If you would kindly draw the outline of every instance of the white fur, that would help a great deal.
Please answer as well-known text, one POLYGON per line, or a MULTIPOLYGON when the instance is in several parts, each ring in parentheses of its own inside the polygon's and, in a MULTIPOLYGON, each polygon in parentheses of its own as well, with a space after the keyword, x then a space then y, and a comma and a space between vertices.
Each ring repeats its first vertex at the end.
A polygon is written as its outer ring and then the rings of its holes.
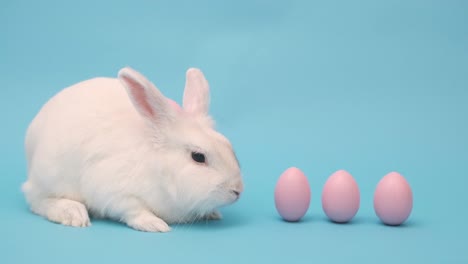
POLYGON ((199 69, 188 69, 184 97, 184 109, 178 112, 150 81, 131 68, 124 68, 118 74, 119 78, 97 78, 81 82, 64 89, 46 103, 31 123, 26 135, 25 144, 28 167, 28 179, 23 185, 22 189, 33 212, 57 223, 74 226, 90 226, 88 212, 97 217, 105 217, 123 222, 137 230, 155 232, 166 232, 170 230, 168 224, 190 222, 199 219, 221 219, 217 208, 233 203, 239 198, 232 191, 242 192, 243 188, 240 168, 229 141, 215 130, 208 114, 209 92, 208 83, 199 69), (198 164, 191 159, 191 151, 200 151, 206 154, 207 164, 198 164))

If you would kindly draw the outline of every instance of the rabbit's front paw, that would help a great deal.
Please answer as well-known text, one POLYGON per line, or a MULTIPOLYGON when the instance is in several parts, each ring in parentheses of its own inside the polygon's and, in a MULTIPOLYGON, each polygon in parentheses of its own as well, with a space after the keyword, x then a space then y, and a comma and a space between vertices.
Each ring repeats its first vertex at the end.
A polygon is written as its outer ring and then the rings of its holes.
POLYGON ((81 203, 76 201, 65 199, 49 199, 43 203, 46 207, 47 213, 47 217, 50 221, 58 223, 69 226, 78 227, 85 227, 90 226, 90 221, 88 213, 86 207, 81 203))
POLYGON ((166 222, 165 222, 161 219, 157 217, 153 214, 149 212, 144 211, 128 220, 127 223, 129 226, 137 230, 147 232, 169 232, 171 229, 166 222))
POLYGON ((216 210, 208 214, 203 218, 206 220, 221 220, 222 218, 222 214, 218 211, 216 210))

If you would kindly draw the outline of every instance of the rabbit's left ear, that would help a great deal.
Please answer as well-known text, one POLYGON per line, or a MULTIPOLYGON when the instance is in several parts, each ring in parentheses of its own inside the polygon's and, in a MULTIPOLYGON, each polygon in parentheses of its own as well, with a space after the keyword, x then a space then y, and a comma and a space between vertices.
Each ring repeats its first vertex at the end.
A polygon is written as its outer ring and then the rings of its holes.
POLYGON ((198 114, 207 115, 209 110, 210 96, 209 85, 203 74, 199 69, 195 68, 189 68, 186 73, 186 81, 184 93, 183 98, 183 106, 184 110, 191 113, 198 114))

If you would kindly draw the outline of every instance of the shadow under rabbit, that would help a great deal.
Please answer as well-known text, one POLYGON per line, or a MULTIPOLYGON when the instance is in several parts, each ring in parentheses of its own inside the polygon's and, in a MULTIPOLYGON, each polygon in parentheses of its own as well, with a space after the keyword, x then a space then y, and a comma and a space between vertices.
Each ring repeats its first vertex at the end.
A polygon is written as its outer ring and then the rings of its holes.
POLYGON ((189 223, 175 224, 171 225, 174 230, 180 229, 181 230, 189 229, 206 230, 214 230, 234 228, 243 226, 247 224, 249 220, 245 216, 237 214, 233 212, 223 212, 223 218, 218 220, 201 220, 189 223))

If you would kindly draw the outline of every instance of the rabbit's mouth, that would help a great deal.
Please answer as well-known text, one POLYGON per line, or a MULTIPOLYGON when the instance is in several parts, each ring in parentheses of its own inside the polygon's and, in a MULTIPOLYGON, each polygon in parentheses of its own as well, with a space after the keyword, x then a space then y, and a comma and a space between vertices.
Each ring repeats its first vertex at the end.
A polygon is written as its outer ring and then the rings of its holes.
POLYGON ((210 194, 209 199, 211 201, 211 205, 210 207, 214 208, 227 206, 234 203, 240 199, 241 193, 241 192, 236 189, 233 189, 224 187, 222 188, 218 188, 210 194))
POLYGON ((235 199, 234 201, 235 201, 239 200, 241 192, 237 190, 231 190, 230 192, 234 195, 235 199))
POLYGON ((232 182, 234 181, 227 182, 218 187, 219 190, 222 190, 223 193, 231 203, 235 202, 240 199, 240 197, 243 191, 244 187, 242 180, 235 180, 237 181, 232 182))
POLYGON ((241 193, 242 192, 238 189, 228 189, 228 191, 225 191, 225 197, 226 201, 224 204, 224 205, 228 205, 232 204, 236 202, 240 199, 241 193))

